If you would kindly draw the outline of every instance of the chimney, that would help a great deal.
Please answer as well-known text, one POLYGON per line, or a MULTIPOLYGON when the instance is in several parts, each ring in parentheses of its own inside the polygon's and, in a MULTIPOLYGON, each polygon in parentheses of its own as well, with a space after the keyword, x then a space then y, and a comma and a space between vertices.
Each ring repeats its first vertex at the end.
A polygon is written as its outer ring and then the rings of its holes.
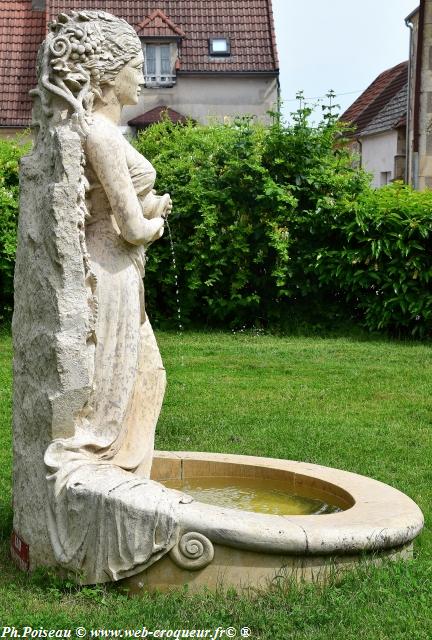
POLYGON ((32 0, 32 10, 35 11, 45 11, 46 7, 46 0, 32 0))

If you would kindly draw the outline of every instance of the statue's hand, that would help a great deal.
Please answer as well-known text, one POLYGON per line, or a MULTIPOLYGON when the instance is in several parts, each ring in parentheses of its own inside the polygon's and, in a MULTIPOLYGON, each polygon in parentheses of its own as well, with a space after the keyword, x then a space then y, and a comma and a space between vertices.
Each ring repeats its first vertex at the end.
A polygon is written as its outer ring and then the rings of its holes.
POLYGON ((147 219, 151 219, 159 217, 166 219, 172 210, 172 201, 168 193, 161 196, 156 195, 155 190, 152 190, 145 198, 142 203, 143 213, 147 219))
POLYGON ((162 237, 164 230, 164 226, 165 220, 161 217, 156 217, 146 222, 147 231, 145 240, 145 244, 148 245, 162 237))
POLYGON ((170 199, 169 194, 165 194, 168 195, 168 199, 166 203, 165 208, 162 214, 161 214, 164 219, 167 219, 170 214, 172 211, 173 206, 171 198, 170 199))

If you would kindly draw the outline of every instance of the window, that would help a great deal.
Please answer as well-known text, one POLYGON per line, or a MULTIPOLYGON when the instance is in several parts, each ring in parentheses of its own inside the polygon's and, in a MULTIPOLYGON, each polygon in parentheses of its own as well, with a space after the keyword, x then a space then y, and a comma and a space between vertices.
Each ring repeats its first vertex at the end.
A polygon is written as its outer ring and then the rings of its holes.
POLYGON ((228 38, 223 37, 219 37, 215 38, 209 38, 209 54, 213 56, 229 56, 231 52, 230 51, 230 42, 228 38))
POLYGON ((391 181, 391 172, 389 171, 387 172, 381 172, 380 175, 380 186, 384 186, 390 183, 391 181))
POLYGON ((147 87, 172 86, 175 82, 174 66, 172 60, 172 53, 171 44, 145 44, 145 82, 147 87))

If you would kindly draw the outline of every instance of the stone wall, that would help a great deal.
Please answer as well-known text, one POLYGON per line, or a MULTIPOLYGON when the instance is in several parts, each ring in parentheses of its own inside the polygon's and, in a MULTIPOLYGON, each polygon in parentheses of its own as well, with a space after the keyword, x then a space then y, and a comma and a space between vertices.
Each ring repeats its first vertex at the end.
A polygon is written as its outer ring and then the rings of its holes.
POLYGON ((421 74, 419 104, 419 147, 417 152, 413 149, 414 135, 414 111, 416 70, 418 53, 417 47, 419 32, 419 11, 412 18, 413 29, 411 41, 410 60, 410 92, 409 115, 409 160, 408 175, 409 183, 421 190, 432 187, 432 131, 431 127, 432 121, 432 0, 425 0, 425 16, 423 32, 422 67, 421 74))

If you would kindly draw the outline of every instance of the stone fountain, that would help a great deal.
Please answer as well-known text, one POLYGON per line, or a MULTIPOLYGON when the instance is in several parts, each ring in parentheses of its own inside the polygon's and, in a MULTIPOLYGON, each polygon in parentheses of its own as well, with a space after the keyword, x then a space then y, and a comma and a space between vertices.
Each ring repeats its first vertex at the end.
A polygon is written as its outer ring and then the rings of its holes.
POLYGON ((123 138, 117 126, 123 106, 136 103, 143 83, 141 43, 131 25, 103 11, 81 11, 58 15, 39 51, 33 113, 34 149, 22 162, 19 231, 15 278, 14 345, 14 528, 11 547, 13 559, 25 570, 48 566, 73 573, 82 584, 126 580, 129 589, 163 588, 188 582, 195 586, 220 584, 246 586, 286 576, 319 579, 335 566, 350 566, 366 553, 374 561, 380 556, 410 556, 413 540, 424 524, 421 512, 408 497, 382 483, 347 472, 290 461, 206 453, 154 452, 154 433, 165 390, 165 371, 145 308, 143 278, 147 248, 161 237, 172 205, 169 195, 155 195, 155 169, 123 138), (331 512, 308 515, 265 514, 195 500, 180 483, 203 477, 284 484, 285 489, 335 506, 331 512))

